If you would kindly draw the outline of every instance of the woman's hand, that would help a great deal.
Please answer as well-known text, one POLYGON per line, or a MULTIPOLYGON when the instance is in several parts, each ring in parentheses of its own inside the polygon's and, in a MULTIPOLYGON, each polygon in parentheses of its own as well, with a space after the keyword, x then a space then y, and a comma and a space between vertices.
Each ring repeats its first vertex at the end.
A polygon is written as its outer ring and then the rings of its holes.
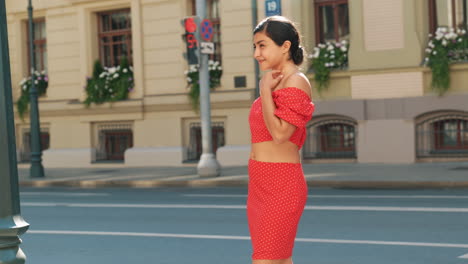
POLYGON ((283 74, 278 70, 273 70, 264 74, 264 75, 260 81, 260 93, 262 94, 263 90, 265 92, 271 92, 279 84, 283 77, 283 74))

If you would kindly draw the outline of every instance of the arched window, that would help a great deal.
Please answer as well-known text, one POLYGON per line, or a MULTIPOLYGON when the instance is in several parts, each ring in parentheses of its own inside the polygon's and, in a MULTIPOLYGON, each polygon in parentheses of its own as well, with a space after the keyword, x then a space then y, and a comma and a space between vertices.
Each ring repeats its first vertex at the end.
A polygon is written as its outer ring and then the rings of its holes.
POLYGON ((468 157, 468 113, 445 113, 447 114, 432 115, 431 117, 422 119, 418 122, 416 127, 417 147, 417 158, 432 157, 468 157))
POLYGON ((334 159, 349 158, 356 158, 356 122, 345 118, 334 119, 329 118, 313 123, 307 128, 307 139, 304 146, 303 155, 304 159, 309 159, 330 158, 334 159))

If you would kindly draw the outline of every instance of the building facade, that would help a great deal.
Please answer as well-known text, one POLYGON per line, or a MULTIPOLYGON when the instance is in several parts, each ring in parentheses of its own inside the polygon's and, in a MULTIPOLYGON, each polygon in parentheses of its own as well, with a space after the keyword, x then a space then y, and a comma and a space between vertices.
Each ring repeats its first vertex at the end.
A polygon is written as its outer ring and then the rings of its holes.
MULTIPOLYGON (((201 153, 200 117, 190 103, 186 72, 190 70, 184 55, 187 51, 182 20, 195 14, 194 0, 43 0, 34 2, 36 69, 47 75, 48 86, 46 94, 39 99, 44 167, 83 167, 102 162, 122 162, 127 166, 177 166, 197 162, 201 153), (132 67, 134 85, 125 100, 86 105, 88 79, 93 75, 93 65, 97 59, 105 67, 116 67, 124 56, 132 67)), ((282 14, 297 22, 302 32, 305 49, 311 53, 319 43, 346 41, 349 45, 347 66, 331 72, 328 88, 317 91, 314 72, 308 60, 302 67, 313 85, 313 99, 317 109, 308 125, 308 137, 301 154, 305 162, 409 163, 442 160, 468 160, 468 63, 459 63, 450 65, 450 86, 441 97, 431 89, 432 70, 424 65, 429 34, 441 26, 467 28, 467 0, 281 0, 282 14)), ((221 166, 246 165, 250 148, 250 133, 247 118, 250 106, 255 98, 256 77, 252 46, 252 29, 257 22, 265 17, 265 0, 258 0, 255 8, 252 1, 207 0, 207 16, 213 22, 215 51, 210 57, 222 67, 220 85, 211 91, 211 102, 214 149, 221 166), (257 20, 254 24, 253 10, 257 10, 257 20)), ((7 0, 7 15, 14 100, 20 99, 23 79, 28 76, 30 66, 28 49, 26 1, 7 0)), ((23 119, 16 114, 16 128, 19 159, 27 162, 29 150, 29 120, 26 113, 23 119)))

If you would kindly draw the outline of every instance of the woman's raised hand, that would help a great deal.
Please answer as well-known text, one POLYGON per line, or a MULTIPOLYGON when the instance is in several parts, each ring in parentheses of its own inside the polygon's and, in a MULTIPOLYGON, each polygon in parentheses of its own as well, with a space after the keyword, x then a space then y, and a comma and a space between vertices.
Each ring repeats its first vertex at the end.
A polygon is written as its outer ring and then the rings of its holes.
POLYGON ((264 74, 264 75, 260 81, 260 92, 264 91, 267 92, 271 92, 271 90, 275 89, 278 84, 279 84, 283 77, 283 74, 278 70, 273 70, 264 74))

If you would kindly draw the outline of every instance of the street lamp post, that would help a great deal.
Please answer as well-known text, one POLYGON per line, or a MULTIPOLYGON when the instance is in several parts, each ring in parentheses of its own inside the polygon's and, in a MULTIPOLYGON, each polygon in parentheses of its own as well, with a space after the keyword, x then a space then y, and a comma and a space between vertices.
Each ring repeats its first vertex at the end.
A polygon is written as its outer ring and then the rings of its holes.
MULTIPOLYGON (((199 177, 208 177, 219 176, 220 172, 220 166, 213 152, 212 143, 211 113, 210 104, 210 90, 208 66, 208 55, 200 52, 199 55, 199 63, 200 99, 200 108, 202 128, 202 153, 197 168, 199 177)), ((196 0, 196 15, 200 18, 201 22, 206 16, 206 0, 196 0)), ((197 33, 200 34, 200 29, 197 33)))
POLYGON ((33 10, 31 0, 28 0, 28 7, 29 29, 29 48, 31 69, 31 73, 30 102, 30 135, 31 153, 31 157, 30 178, 40 178, 44 177, 44 169, 42 163, 42 154, 40 138, 40 125, 38 105, 38 92, 35 83, 35 66, 36 64, 34 50, 34 33, 33 14, 33 10))
POLYGON ((5 264, 20 264, 24 263, 26 258, 19 246, 21 242, 19 236, 26 232, 29 226, 22 218, 20 212, 17 162, 16 157, 16 146, 11 85, 9 53, 6 15, 5 0, 0 0, 0 263, 5 264))

